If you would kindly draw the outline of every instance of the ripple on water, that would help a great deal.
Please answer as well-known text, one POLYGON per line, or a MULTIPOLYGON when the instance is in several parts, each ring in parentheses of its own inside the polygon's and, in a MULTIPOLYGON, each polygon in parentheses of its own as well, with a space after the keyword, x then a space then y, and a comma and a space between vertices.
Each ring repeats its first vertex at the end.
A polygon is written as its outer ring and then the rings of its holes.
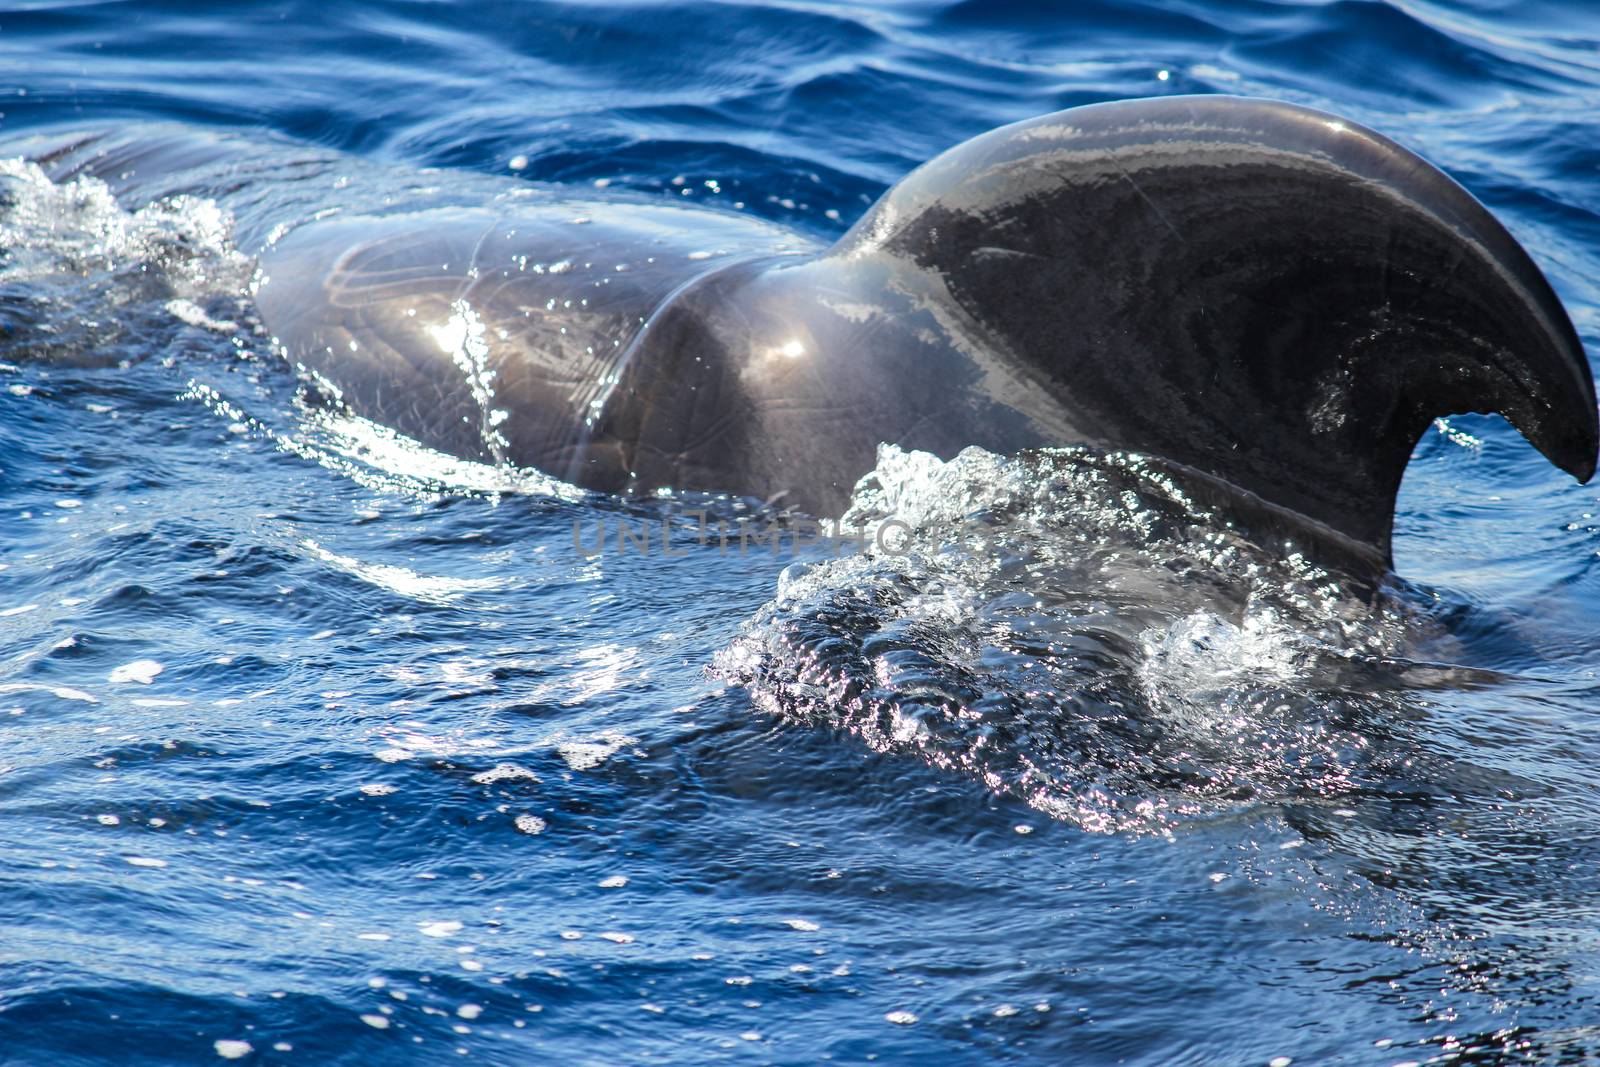
POLYGON ((1254 544, 1157 468, 1131 457, 884 454, 851 518, 908 522, 908 555, 791 561, 695 555, 668 563, 573 558, 569 525, 634 511, 536 472, 449 458, 342 410, 333 391, 277 360, 251 306, 249 251, 316 212, 539 199, 549 178, 609 195, 702 204, 837 236, 906 168, 1001 122, 1114 96, 1223 90, 1331 106, 1424 150, 1503 216, 1553 278, 1591 350, 1600 339, 1594 21, 1585 5, 1189 4, 749 5, 411 4, 365 0, 285 23, 282 7, 243 0, 217 15, 191 5, 13 4, 0 35, 4 131, 163 119, 255 129, 177 197, 119 202, 96 180, 57 182, 15 158, 0 166, 0 578, 0 800, 0 1058, 28 1062, 306 1062, 867 1062, 1521 1063, 1594 1060, 1598 833, 1594 495, 1556 478, 1499 420, 1466 415, 1429 429, 1408 472, 1399 524, 1400 573, 1433 582, 1356 595, 1334 574, 1254 544), (378 158, 451 169, 397 178, 378 158), (358 154, 272 143, 272 131, 358 154))

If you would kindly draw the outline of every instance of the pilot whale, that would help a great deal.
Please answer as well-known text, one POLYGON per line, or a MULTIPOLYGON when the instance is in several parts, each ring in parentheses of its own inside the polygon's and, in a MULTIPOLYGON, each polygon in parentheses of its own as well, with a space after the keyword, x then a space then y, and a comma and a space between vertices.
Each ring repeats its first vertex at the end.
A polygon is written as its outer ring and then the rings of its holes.
MULTIPOLYGON (((1587 481, 1597 462, 1597 409, 1588 361, 1567 313, 1528 254, 1469 192, 1415 154, 1362 125, 1314 109, 1261 99, 1203 96, 1133 100, 1074 108, 990 131, 944 152, 894 185, 832 246, 732 211, 567 190, 528 199, 338 212, 311 220, 279 219, 262 252, 255 300, 274 345, 356 413, 459 457, 530 466, 587 488, 622 493, 693 489, 755 496, 821 515, 842 506, 884 442, 948 457, 972 444, 997 452, 1071 444, 1145 453, 1290 534, 1386 569, 1396 493, 1414 446, 1436 416, 1497 411, 1558 468, 1587 481)), ((272 167, 236 163, 237 144, 225 138, 113 135, 78 139, 44 156, 54 175, 98 174, 126 199, 168 195, 194 171, 270 181, 272 167)))

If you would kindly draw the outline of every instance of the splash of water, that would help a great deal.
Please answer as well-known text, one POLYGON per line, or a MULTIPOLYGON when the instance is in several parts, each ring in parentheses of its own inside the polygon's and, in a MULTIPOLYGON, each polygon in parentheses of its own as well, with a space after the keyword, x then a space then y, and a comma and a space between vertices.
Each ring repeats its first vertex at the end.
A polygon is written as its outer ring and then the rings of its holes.
POLYGON ((1392 596, 1360 597, 1350 581, 1295 554, 1283 559, 1253 542, 1219 513, 1199 506, 1166 470, 1144 457, 1062 448, 1004 458, 972 448, 951 461, 885 446, 875 471, 861 481, 843 521, 850 525, 901 524, 905 549, 795 565, 785 571, 776 594, 721 656, 717 668, 770 713, 848 730, 877 751, 913 753, 937 766, 967 773, 1050 814, 1095 831, 1170 832, 1180 821, 1254 805, 1296 800, 1331 803, 1392 768, 1371 737, 1394 711, 1382 680, 1400 670, 1412 618, 1392 596))
POLYGON ((156 346, 165 347, 183 326, 233 335, 249 317, 246 293, 253 265, 232 245, 233 218, 214 201, 186 194, 165 198, 131 211, 120 205, 104 182, 90 176, 56 184, 36 163, 19 159, 2 159, 0 173, 0 327, 0 357, 15 362, 44 361, 80 365, 111 365, 143 356, 156 346))

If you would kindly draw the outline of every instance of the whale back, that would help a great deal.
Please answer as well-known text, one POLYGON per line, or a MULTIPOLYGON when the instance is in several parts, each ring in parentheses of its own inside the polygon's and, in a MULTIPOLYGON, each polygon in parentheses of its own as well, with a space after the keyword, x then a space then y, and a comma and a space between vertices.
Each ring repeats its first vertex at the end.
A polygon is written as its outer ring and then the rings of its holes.
POLYGON ((1396 493, 1414 446, 1432 418, 1458 412, 1499 412, 1556 465, 1584 480, 1594 471, 1597 427, 1590 367, 1569 318, 1529 255, 1468 192, 1410 151, 1349 121, 1294 105, 1232 97, 1172 97, 1081 107, 991 131, 946 152, 898 182, 833 248, 821 249, 786 229, 733 213, 479 177, 352 168, 339 154, 232 134, 136 128, 43 138, 34 154, 55 178, 94 175, 129 202, 193 191, 218 198, 262 252, 257 304, 278 348, 356 413, 458 456, 527 465, 595 490, 706 489, 770 498, 821 514, 843 508, 883 442, 951 457, 970 444, 1000 452, 1072 442, 1148 454, 1183 469, 1192 485, 1362 563, 1387 565, 1396 493))
POLYGON ((635 485, 634 441, 621 439, 604 424, 652 316, 689 278, 794 245, 793 235, 757 220, 625 201, 594 205, 566 200, 517 203, 499 208, 451 208, 335 218, 307 224, 278 241, 264 254, 256 300, 280 353, 314 377, 349 410, 457 457, 529 466, 586 487, 617 492, 635 485))
POLYGON ((1431 418, 1459 412, 1499 412, 1557 466, 1585 480, 1593 473, 1597 416, 1589 367, 1575 330, 1547 282, 1517 242, 1461 186, 1403 147, 1344 119, 1288 104, 1228 97, 1178 97, 1080 107, 993 131, 940 155, 893 188, 832 253, 842 262, 876 260, 933 289, 955 310, 962 345, 998 353, 1062 408, 1067 439, 1149 453, 1209 475, 1388 558, 1394 501, 1406 463, 1431 418))

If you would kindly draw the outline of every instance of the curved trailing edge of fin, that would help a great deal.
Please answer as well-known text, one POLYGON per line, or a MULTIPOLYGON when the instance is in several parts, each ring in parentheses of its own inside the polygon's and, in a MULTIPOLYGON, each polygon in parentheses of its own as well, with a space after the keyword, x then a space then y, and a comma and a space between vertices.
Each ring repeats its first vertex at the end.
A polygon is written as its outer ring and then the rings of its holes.
POLYGON ((999 349, 1063 406, 1068 436, 1100 446, 1150 453, 1204 472, 1375 552, 1387 563, 1395 497, 1414 445, 1434 417, 1461 412, 1499 412, 1555 465, 1584 481, 1595 471, 1598 424, 1591 372, 1577 333, 1546 279, 1515 239, 1462 187, 1412 152, 1359 125, 1326 113, 1273 101, 1218 96, 1158 98, 1078 108, 992 131, 937 157, 896 186, 837 246, 835 255, 886 257, 948 294, 972 343, 999 349))

